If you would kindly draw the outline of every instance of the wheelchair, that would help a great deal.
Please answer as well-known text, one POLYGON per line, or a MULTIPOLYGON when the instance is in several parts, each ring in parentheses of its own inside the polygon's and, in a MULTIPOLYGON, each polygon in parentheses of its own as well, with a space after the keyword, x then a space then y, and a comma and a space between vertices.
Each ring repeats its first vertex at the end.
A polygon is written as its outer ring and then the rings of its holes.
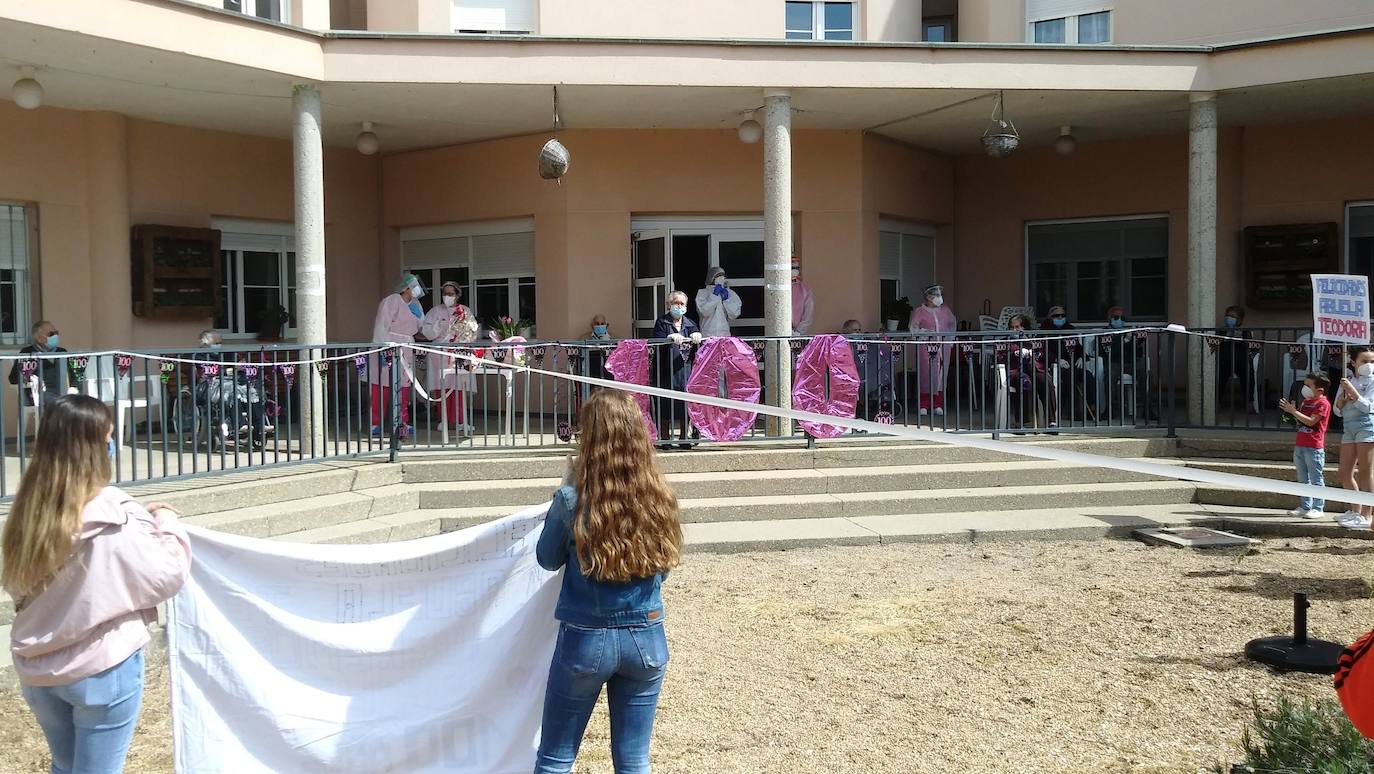
POLYGON ((171 422, 173 433, 178 437, 189 440, 192 448, 199 448, 203 442, 213 451, 222 450, 232 441, 237 447, 247 441, 253 449, 264 449, 267 437, 276 431, 267 418, 275 414, 275 403, 265 397, 259 385, 241 378, 207 376, 199 379, 193 386, 181 388, 172 403, 171 422), (261 423, 261 431, 254 432, 254 423, 261 423))

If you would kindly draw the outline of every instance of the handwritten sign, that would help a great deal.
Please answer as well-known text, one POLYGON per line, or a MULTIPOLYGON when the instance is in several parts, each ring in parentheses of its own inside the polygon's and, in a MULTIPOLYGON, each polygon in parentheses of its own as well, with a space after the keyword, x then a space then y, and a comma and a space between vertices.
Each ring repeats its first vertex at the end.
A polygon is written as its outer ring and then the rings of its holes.
POLYGON ((1313 299, 1314 339, 1366 345, 1370 341, 1369 326, 1369 278, 1358 275, 1312 274, 1313 299))

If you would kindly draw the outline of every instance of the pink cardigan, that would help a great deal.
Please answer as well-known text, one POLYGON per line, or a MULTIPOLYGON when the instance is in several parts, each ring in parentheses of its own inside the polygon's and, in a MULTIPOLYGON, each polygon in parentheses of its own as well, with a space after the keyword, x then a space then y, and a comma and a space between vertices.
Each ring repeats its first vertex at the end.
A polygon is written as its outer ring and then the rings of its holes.
POLYGON ((117 487, 106 487, 82 509, 82 528, 65 565, 45 589, 29 599, 16 599, 17 612, 11 630, 11 648, 17 675, 22 683, 33 686, 67 685, 118 665, 149 641, 146 624, 156 620, 156 606, 176 594, 189 575, 191 552, 187 533, 174 517, 150 514, 117 487))

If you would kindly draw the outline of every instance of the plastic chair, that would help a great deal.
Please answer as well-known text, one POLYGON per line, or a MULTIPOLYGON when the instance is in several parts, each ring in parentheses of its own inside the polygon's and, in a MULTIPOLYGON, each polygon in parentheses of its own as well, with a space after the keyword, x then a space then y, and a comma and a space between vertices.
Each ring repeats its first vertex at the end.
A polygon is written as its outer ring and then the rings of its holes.
POLYGON ((113 375, 100 377, 88 376, 83 385, 85 393, 111 406, 116 422, 115 435, 124 443, 130 442, 128 435, 132 433, 131 412, 137 409, 162 404, 162 396, 160 376, 117 376, 112 363, 107 369, 102 367, 102 371, 113 375), (141 396, 138 387, 141 382, 143 388, 141 396))

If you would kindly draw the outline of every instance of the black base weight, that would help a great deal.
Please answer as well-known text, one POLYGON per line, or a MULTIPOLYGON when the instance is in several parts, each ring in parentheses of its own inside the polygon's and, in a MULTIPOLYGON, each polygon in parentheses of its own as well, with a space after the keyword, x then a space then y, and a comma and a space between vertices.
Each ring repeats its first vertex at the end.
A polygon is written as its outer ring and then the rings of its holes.
POLYGON ((1328 641, 1308 639, 1307 630, 1306 610, 1310 606, 1305 593, 1294 593, 1294 632, 1292 636, 1273 636, 1256 639, 1247 643, 1245 651, 1247 658, 1268 665, 1278 670, 1330 675, 1336 673, 1338 660, 1343 648, 1340 644, 1328 641))

